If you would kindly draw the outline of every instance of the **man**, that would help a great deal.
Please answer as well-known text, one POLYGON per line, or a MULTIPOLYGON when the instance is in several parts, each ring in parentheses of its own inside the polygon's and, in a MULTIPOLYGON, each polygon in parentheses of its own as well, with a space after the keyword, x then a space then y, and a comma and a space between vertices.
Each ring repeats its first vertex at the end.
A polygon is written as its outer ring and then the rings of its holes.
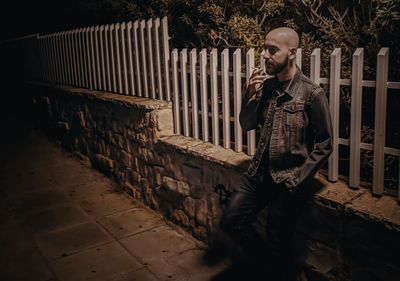
POLYGON ((323 89, 306 77, 296 65, 296 52, 299 42, 299 37, 293 29, 282 27, 270 31, 265 38, 265 51, 264 56, 266 73, 274 76, 268 79, 262 69, 255 69, 250 78, 243 100, 240 116, 240 124, 245 132, 262 126, 260 137, 256 151, 248 170, 242 177, 223 214, 220 223, 221 229, 240 243, 244 250, 250 255, 257 256, 268 254, 267 265, 273 270, 275 280, 293 280, 288 275, 291 258, 291 241, 296 221, 310 192, 309 183, 315 174, 327 160, 331 152, 331 119, 327 99, 323 89), (263 249, 263 240, 252 226, 258 212, 267 205, 267 249, 263 249))

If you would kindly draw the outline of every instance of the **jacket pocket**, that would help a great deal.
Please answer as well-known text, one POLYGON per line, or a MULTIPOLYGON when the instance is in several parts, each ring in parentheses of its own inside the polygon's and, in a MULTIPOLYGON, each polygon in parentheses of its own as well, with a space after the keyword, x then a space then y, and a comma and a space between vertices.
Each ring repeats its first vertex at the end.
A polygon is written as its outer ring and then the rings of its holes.
POLYGON ((305 105, 304 101, 293 100, 293 101, 286 103, 283 108, 284 114, 284 119, 286 122, 285 126, 286 142, 286 149, 290 151, 294 149, 295 147, 300 145, 302 139, 302 135, 304 126, 304 105, 305 105))

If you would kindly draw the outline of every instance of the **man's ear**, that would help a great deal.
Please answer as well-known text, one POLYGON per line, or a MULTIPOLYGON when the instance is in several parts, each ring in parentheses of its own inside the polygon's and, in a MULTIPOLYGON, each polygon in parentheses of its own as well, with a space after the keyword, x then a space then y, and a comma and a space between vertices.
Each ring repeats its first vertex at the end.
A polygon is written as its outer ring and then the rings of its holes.
POLYGON ((289 49, 289 59, 294 59, 296 58, 297 48, 292 47, 292 48, 289 49))

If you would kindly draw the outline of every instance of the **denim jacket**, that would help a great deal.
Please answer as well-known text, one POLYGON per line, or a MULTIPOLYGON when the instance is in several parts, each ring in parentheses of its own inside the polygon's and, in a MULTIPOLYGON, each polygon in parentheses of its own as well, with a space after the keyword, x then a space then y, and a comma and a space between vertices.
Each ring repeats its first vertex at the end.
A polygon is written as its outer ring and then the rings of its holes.
POLYGON ((327 98, 323 89, 308 78, 297 67, 297 71, 282 95, 277 90, 277 77, 267 79, 263 84, 263 88, 249 99, 248 90, 244 96, 239 117, 241 127, 245 132, 254 129, 258 126, 262 126, 260 137, 256 151, 247 172, 250 176, 254 176, 258 171, 263 154, 268 153, 269 166, 268 168, 272 178, 276 183, 284 183, 287 188, 297 188, 308 182, 327 160, 332 151, 331 137, 332 129, 330 113, 327 98))

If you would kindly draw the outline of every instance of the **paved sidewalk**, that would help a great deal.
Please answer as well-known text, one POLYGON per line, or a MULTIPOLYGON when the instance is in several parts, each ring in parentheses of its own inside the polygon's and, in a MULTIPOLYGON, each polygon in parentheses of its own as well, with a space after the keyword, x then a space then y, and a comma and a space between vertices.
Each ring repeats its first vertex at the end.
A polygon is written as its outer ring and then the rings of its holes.
POLYGON ((140 281, 165 280, 213 280, 227 268, 227 261, 212 266, 204 263, 207 247, 173 226, 167 223, 157 214, 135 202, 127 195, 118 191, 114 183, 100 173, 81 163, 75 158, 50 141, 42 133, 31 130, 23 130, 9 126, 10 131, 1 139, 0 158, 0 280, 14 281, 19 280, 35 281, 58 280, 108 280, 121 281, 136 280, 140 281))

